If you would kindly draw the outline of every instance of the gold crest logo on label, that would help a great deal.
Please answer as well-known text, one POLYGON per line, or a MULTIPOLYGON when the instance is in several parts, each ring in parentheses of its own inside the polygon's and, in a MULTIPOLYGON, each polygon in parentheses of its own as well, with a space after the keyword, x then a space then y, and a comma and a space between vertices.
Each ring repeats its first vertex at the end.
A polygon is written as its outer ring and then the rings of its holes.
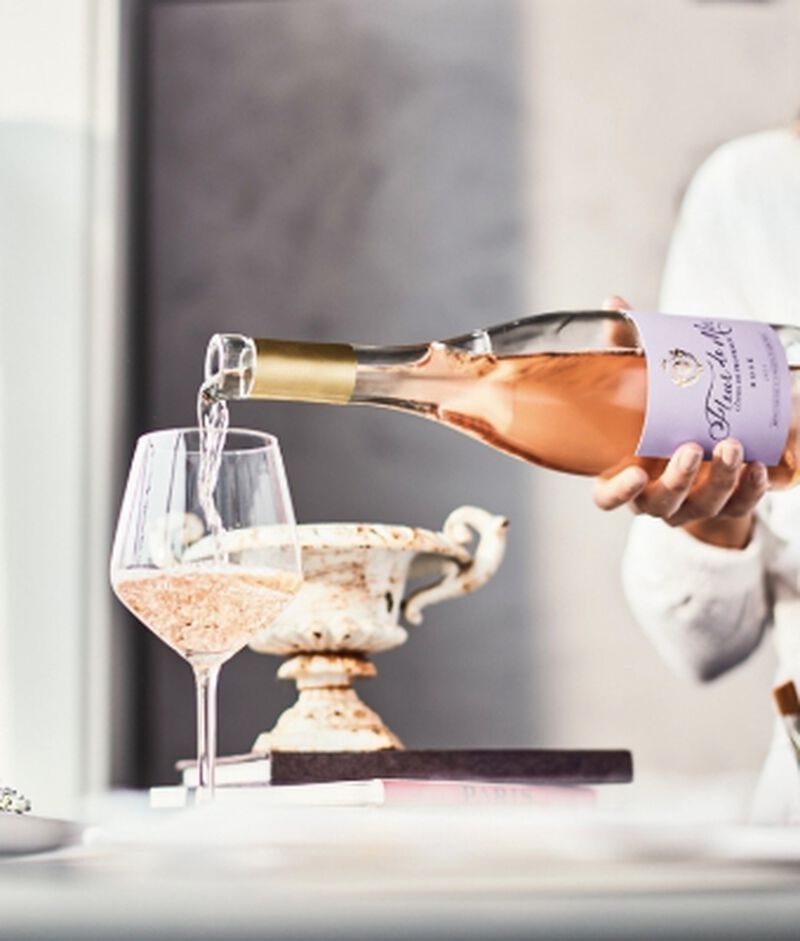
POLYGON ((672 382, 679 387, 687 387, 693 385, 699 378, 703 370, 703 366, 693 354, 680 348, 676 348, 669 351, 661 363, 662 368, 672 382))

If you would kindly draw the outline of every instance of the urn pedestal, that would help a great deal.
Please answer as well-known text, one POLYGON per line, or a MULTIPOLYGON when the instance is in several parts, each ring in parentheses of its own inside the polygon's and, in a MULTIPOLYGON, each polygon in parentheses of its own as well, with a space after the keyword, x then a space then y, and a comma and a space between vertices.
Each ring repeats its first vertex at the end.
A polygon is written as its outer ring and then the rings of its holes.
POLYGON ((302 525, 297 528, 303 555, 304 582, 296 599, 272 625, 250 643, 252 650, 285 657, 277 676, 297 683, 298 700, 280 716, 273 728, 258 735, 253 751, 374 751, 404 747, 378 714, 361 700, 352 685, 354 680, 374 677, 377 671, 370 656, 396 647, 408 640, 408 632, 400 620, 420 625, 425 607, 477 590, 495 574, 504 556, 507 520, 476 507, 462 506, 449 515, 440 532, 402 526, 366 523, 302 525), (418 585, 407 594, 408 582, 418 585))

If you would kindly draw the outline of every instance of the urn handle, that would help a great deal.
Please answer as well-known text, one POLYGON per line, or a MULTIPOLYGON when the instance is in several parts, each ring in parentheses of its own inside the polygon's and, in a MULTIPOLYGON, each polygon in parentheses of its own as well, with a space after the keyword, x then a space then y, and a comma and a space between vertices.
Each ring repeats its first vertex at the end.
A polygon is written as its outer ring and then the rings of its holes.
POLYGON ((405 598, 402 605, 403 615, 408 622, 415 625, 421 623, 423 609, 432 604, 475 591, 493 577, 502 562, 505 552, 508 521, 505 517, 494 515, 481 508, 467 505, 457 508, 447 517, 442 530, 443 534, 457 544, 465 546, 471 543, 476 533, 478 538, 470 563, 464 566, 452 559, 445 559, 442 578, 432 585, 418 589, 405 598))

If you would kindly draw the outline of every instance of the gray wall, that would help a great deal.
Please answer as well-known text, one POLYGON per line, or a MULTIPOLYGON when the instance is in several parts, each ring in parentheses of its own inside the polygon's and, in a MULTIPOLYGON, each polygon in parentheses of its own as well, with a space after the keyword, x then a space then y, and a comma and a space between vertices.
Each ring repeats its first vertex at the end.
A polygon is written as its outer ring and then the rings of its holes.
MULTIPOLYGON (((142 172, 143 241, 133 269, 143 288, 137 319, 143 341, 140 424, 148 429, 192 422, 205 342, 214 331, 386 344, 440 337, 516 317, 524 313, 520 80, 516 4, 499 0, 286 0, 279 2, 154 3, 149 14, 142 172)), ((535 744, 527 576, 532 564, 527 522, 528 468, 443 428, 412 418, 374 410, 243 403, 233 407, 233 423, 264 428, 280 436, 300 521, 368 520, 438 527, 452 508, 469 501, 512 518, 508 557, 498 578, 475 596, 434 608, 403 649, 378 657, 379 678, 360 690, 410 747, 535 744)), ((170 780, 173 761, 194 751, 191 671, 173 654, 150 637, 145 644, 148 760, 147 781, 170 780)), ((294 694, 273 678, 278 661, 246 651, 223 669, 220 696, 222 754, 245 750, 294 694)))

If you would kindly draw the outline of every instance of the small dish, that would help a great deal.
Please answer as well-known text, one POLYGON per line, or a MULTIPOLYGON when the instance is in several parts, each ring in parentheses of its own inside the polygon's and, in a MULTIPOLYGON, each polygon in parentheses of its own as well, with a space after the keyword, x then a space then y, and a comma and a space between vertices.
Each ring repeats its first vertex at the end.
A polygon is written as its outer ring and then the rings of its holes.
POLYGON ((64 820, 24 815, 14 815, 0 814, 0 860, 4 857, 46 852, 81 843, 83 829, 79 824, 64 820))

